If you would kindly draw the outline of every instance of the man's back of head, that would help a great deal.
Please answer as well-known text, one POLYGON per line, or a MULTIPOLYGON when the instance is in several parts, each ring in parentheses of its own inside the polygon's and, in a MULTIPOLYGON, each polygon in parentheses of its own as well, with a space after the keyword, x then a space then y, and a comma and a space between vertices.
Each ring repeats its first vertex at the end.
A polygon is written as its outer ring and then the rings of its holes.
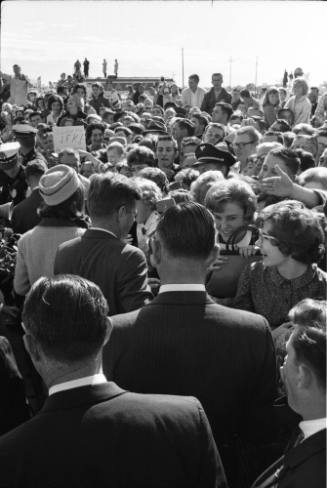
POLYGON ((88 209, 93 225, 105 228, 109 225, 119 238, 130 229, 134 221, 136 212, 135 210, 136 200, 140 200, 140 194, 134 182, 125 176, 118 174, 107 173, 103 174, 95 174, 90 177, 90 187, 88 192, 87 205, 88 209))
POLYGON ((216 230, 214 217, 205 207, 200 204, 193 202, 187 202, 169 208, 163 215, 157 226, 157 234, 168 254, 174 258, 185 258, 197 260, 206 260, 213 251, 215 246, 216 236, 216 230))
POLYGON ((24 328, 26 332, 24 340, 36 367, 46 384, 50 387, 52 379, 60 372, 63 381, 63 375, 87 367, 88 362, 93 362, 97 356, 101 356, 102 348, 109 330, 109 323, 107 318, 108 308, 105 298, 97 285, 81 277, 69 275, 60 275, 54 278, 41 278, 33 284, 24 304, 23 317, 24 328))

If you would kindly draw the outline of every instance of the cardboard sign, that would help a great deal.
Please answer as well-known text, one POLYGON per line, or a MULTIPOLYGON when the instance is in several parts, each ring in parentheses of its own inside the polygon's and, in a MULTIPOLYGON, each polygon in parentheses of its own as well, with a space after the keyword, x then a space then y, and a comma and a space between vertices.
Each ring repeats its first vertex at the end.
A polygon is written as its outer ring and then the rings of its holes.
POLYGON ((55 152, 59 152, 63 149, 69 148, 86 150, 85 130, 83 126, 73 126, 61 127, 53 126, 53 136, 54 146, 55 152))

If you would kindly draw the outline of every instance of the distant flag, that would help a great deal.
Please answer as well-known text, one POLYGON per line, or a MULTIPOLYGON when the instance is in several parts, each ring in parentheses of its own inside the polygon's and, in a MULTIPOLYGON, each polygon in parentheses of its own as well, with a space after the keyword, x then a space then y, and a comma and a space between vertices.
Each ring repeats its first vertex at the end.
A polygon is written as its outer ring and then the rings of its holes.
POLYGON ((286 88, 288 83, 288 74, 285 68, 283 79, 283 87, 286 88))

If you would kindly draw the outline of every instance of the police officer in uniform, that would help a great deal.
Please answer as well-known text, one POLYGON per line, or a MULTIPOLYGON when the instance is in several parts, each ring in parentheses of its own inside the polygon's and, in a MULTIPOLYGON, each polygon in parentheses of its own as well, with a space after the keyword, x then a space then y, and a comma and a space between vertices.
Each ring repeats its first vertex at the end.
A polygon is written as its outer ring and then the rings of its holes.
POLYGON ((14 206, 24 199, 26 194, 27 186, 24 173, 24 169, 20 161, 19 153, 20 145, 18 142, 7 142, 9 143, 0 144, 0 205, 10 202, 13 202, 14 206))

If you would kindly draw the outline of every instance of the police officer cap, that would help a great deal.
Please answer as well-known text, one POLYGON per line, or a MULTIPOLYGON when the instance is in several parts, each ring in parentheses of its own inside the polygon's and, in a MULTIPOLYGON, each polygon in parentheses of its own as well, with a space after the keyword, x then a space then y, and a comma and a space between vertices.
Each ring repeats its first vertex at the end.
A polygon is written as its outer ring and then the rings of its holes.
POLYGON ((10 142, 6 143, 0 144, 0 162, 1 166, 4 164, 14 161, 18 153, 20 146, 21 145, 17 142, 10 142))
POLYGON ((234 156, 230 153, 226 151, 217 148, 213 145, 208 143, 202 143, 197 147, 195 151, 195 155, 197 160, 192 166, 198 166, 204 163, 217 163, 229 167, 235 164, 236 160, 234 156))
POLYGON ((32 126, 26 122, 24 121, 14 125, 13 126, 12 128, 13 132, 20 134, 35 134, 39 131, 32 126))

